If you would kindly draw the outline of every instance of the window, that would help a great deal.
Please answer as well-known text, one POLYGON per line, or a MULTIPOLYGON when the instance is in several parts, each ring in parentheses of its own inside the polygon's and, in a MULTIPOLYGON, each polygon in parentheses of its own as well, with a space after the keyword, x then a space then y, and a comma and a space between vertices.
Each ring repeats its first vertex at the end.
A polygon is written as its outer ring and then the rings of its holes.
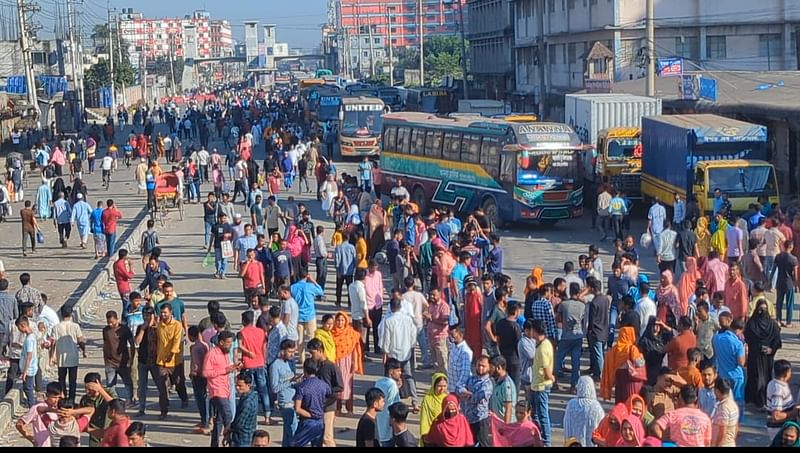
POLYGON ((555 0, 549 0, 548 9, 550 13, 554 13, 555 11, 555 0))
POLYGON ((449 160, 458 161, 460 158, 459 154, 460 154, 462 139, 462 135, 459 133, 451 132, 447 132, 444 137, 443 154, 443 158, 449 160))
POLYGON ((569 63, 573 63, 575 62, 577 58, 576 43, 569 43, 567 46, 567 62, 569 63))
POLYGON ((375 44, 380 44, 380 38, 373 38, 374 45, 375 44))
POLYGON ((781 35, 776 33, 777 34, 763 34, 759 35, 759 57, 780 58, 782 55, 781 35))
POLYGON ((698 37, 688 36, 675 37, 675 54, 677 56, 689 59, 697 59, 699 56, 699 42, 698 37))
POLYGON ((383 140, 383 150, 391 152, 397 151, 396 150, 397 127, 388 127, 384 129, 383 140))
POLYGON ((411 130, 407 126, 402 128, 398 128, 397 135, 397 151, 401 153, 408 154, 409 150, 411 130))
MULTIPOLYGON (((568 9, 572 10, 575 9, 575 0, 567 0, 568 9)), ((585 0, 584 1, 585 3, 585 0)))
POLYGON ((362 53, 363 57, 368 58, 369 56, 369 52, 367 51, 362 51, 362 53))
POLYGON ((707 36, 707 46, 706 59, 723 59, 727 58, 726 51, 726 36, 707 36))
POLYGON ((501 157, 501 169, 500 173, 499 178, 502 183, 513 184, 516 173, 516 163, 517 165, 516 153, 504 152, 501 157))
POLYGON ((411 141, 410 154, 420 155, 424 155, 425 137, 425 129, 413 129, 411 133, 411 141))
POLYGON ((426 135, 425 146, 425 156, 430 157, 441 158, 442 150, 443 137, 444 133, 441 131, 428 130, 426 135))
POLYGON ((552 44, 548 46, 549 55, 548 56, 548 63, 551 64, 556 64, 556 44, 552 44))
POLYGON ((495 178, 499 178, 499 159, 502 142, 499 137, 484 137, 483 139, 480 156, 481 163, 490 175, 495 178))
POLYGON ((479 163, 480 159, 480 151, 481 135, 465 135, 462 141, 461 156, 461 161, 471 163, 479 163))

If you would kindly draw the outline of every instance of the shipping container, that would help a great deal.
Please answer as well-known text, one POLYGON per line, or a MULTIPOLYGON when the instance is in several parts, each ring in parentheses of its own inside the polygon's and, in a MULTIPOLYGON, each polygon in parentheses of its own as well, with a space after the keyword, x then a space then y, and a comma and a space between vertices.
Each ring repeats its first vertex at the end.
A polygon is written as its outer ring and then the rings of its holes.
POLYGON ((584 144, 596 145, 599 132, 604 129, 618 127, 641 127, 641 120, 643 116, 657 116, 662 114, 662 102, 660 98, 653 98, 623 94, 566 94, 565 99, 565 122, 572 126, 584 144))

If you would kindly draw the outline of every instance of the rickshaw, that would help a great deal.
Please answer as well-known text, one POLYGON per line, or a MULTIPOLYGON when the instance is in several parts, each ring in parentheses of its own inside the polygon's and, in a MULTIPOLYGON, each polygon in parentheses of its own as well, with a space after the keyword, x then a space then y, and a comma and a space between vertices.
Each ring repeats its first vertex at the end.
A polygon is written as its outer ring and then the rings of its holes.
POLYGON ((173 209, 178 211, 180 220, 184 220, 184 209, 182 189, 180 185, 178 176, 171 172, 162 174, 158 177, 155 192, 155 211, 151 214, 155 220, 160 221, 161 225, 164 226, 168 208, 173 209))

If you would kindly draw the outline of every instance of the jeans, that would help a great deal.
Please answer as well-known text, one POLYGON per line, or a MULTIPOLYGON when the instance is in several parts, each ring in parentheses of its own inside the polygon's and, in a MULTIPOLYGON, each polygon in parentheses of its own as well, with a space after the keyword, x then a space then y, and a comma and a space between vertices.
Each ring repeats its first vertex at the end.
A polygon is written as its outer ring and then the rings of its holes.
POLYGON ((77 383, 77 376, 78 367, 58 367, 58 379, 62 392, 67 392, 68 400, 74 402, 76 397, 77 383), (68 393, 67 390, 67 381, 69 385, 68 393), (66 380, 68 376, 69 381, 66 380))
POLYGON ((294 447, 303 447, 311 443, 312 447, 321 447, 324 428, 324 424, 322 419, 312 419, 311 418, 301 420, 298 424, 292 445, 294 447))
POLYGON ((611 221, 615 237, 615 239, 623 240, 623 229, 624 217, 621 215, 611 215, 611 221))
MULTIPOLYGON (((373 338, 374 349, 373 349, 376 354, 381 354, 382 350, 379 346, 378 327, 380 323, 383 318, 382 306, 380 309, 368 309, 368 315, 370 320, 372 324, 371 331, 373 338)), ((368 352, 369 346, 369 340, 370 330, 371 329, 367 328, 364 342, 365 348, 364 353, 368 352)))
POLYGON ((106 383, 106 387, 112 388, 116 386, 118 376, 123 380, 123 384, 130 399, 134 399, 133 388, 133 383, 131 377, 131 369, 127 367, 121 367, 117 368, 109 367, 105 367, 106 383))
POLYGON ((64 244, 70 237, 72 228, 70 223, 57 223, 57 228, 59 236, 59 243, 64 244))
POLYGON ((403 385, 400 390, 400 395, 402 399, 410 395, 413 405, 418 405, 420 401, 417 392, 415 379, 413 375, 412 360, 401 361, 403 374, 402 375, 403 385))
POLYGON ((116 233, 105 233, 107 252, 108 256, 111 257, 115 251, 116 239, 116 233))
POLYGON ((551 386, 547 386, 543 391, 531 391, 531 397, 530 402, 533 414, 533 420, 539 425, 541 432, 543 442, 546 447, 551 446, 551 427, 549 411, 549 399, 551 388, 551 386))
POLYGON ((293 407, 288 407, 284 408, 280 408, 280 412, 283 422, 283 432, 281 446, 284 447, 292 446, 294 438, 294 434, 297 429, 298 422, 296 413, 293 407))
MULTIPOLYGON (((349 286, 353 281, 353 275, 339 275, 337 272, 336 281, 336 288, 335 292, 336 302, 335 302, 337 307, 341 307, 342 291, 343 285, 349 286)), ((350 307, 351 303, 348 290, 348 307, 350 307)))
POLYGON ((23 393, 25 397, 25 403, 27 408, 31 408, 37 403, 34 390, 35 382, 35 375, 26 376, 26 377, 22 384, 23 393))
POLYGON ((777 288, 776 301, 776 313, 777 321, 780 322, 783 318, 782 314, 785 301, 786 309, 786 316, 785 320, 787 325, 792 323, 795 298, 795 292, 794 288, 782 289, 784 288, 777 288))
MULTIPOLYGON (((561 340, 558 345, 556 356, 556 364, 560 367, 563 363, 565 357, 569 354, 571 361, 571 368, 572 366, 570 383, 571 387, 575 387, 580 376, 580 369, 581 349, 583 340, 583 336, 579 338, 568 340, 561 340)), ((559 367, 559 373, 561 370, 559 367)))
POLYGON ((214 248, 215 260, 215 265, 216 273, 223 276, 226 272, 227 265, 226 258, 223 257, 221 248, 214 248))
POLYGON ((187 402, 188 400, 182 363, 175 367, 165 367, 157 366, 156 383, 159 395, 159 405, 162 416, 168 414, 169 406, 169 396, 166 383, 168 379, 175 384, 175 388, 182 402, 187 402))
POLYGON ((316 280, 319 285, 324 292, 327 276, 327 257, 315 257, 316 275, 316 280))
POLYGON ((204 246, 207 247, 209 243, 211 236, 211 231, 213 224, 208 222, 204 222, 204 246))
POLYGON ((657 254, 660 249, 661 239, 660 234, 661 236, 661 232, 655 233, 657 232, 651 232, 652 240, 652 246, 654 250, 654 253, 657 254))
POLYGON ((618 302, 612 300, 611 304, 609 318, 609 337, 607 342, 608 348, 612 347, 614 342, 616 331, 616 323, 618 315, 618 302))
POLYGON ((776 288, 777 274, 774 262, 776 257, 770 256, 765 256, 764 259, 763 264, 766 280, 769 284, 769 288, 776 288))
POLYGON ((262 409, 265 413, 266 418, 271 416, 271 408, 268 385, 267 384, 267 376, 266 369, 263 367, 247 369, 243 370, 252 376, 252 382, 254 387, 258 394, 262 409))
POLYGON ((601 380, 600 379, 604 361, 604 351, 605 341, 593 340, 589 340, 590 362, 593 378, 597 381, 601 380))
POLYGON ((600 222, 597 226, 599 230, 602 234, 602 239, 605 239, 607 237, 609 228, 610 227, 611 219, 610 215, 606 214, 607 215, 599 215, 600 222))
POLYGON ((421 351, 421 355, 422 361, 423 366, 430 366, 432 361, 431 353, 429 345, 427 333, 424 327, 418 330, 417 339, 418 344, 421 351))
POLYGON ((23 255, 26 251, 26 243, 29 239, 30 243, 30 248, 34 253, 36 248, 35 232, 28 232, 22 231, 22 247, 23 255))
POLYGON ((151 365, 139 363, 137 364, 138 370, 138 386, 139 412, 144 412, 146 408, 147 393, 148 387, 148 372, 156 384, 158 381, 158 371, 156 365, 151 365))
POLYGON ((220 446, 220 435, 223 430, 230 427, 233 417, 228 400, 221 398, 215 397, 210 400, 211 408, 215 415, 214 416, 215 420, 212 432, 210 445, 212 448, 216 448, 220 446))
POLYGON ((200 422, 202 427, 207 428, 209 425, 209 412, 207 394, 207 379, 200 376, 195 376, 191 378, 194 397, 200 414, 200 422))

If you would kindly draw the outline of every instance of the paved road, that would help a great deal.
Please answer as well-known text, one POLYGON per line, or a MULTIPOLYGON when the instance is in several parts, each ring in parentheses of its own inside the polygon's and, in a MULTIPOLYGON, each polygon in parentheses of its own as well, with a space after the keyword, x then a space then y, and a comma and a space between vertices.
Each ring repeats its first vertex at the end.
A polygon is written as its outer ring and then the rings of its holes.
MULTIPOLYGON (((186 303, 190 322, 195 323, 205 316, 205 303, 211 299, 219 300, 226 315, 237 329, 240 312, 245 308, 241 292, 241 284, 237 279, 217 280, 211 278, 211 270, 202 268, 202 205, 187 205, 187 218, 181 223, 174 215, 164 228, 159 229, 164 247, 163 257, 177 273, 174 279, 177 293, 186 303)), ((587 245, 597 238, 597 233, 589 230, 589 220, 561 223, 552 229, 533 226, 517 226, 503 233, 507 270, 515 278, 515 287, 521 289, 532 263, 544 266, 546 279, 551 280, 557 276, 564 261, 575 260, 578 254, 586 252, 587 245)), ((170 419, 162 422, 157 420, 157 393, 151 385, 149 397, 148 415, 141 419, 148 424, 148 436, 153 445, 206 446, 210 440, 206 436, 191 434, 191 426, 199 420, 193 401, 188 409, 178 409, 177 396, 173 395, 170 419)), ((105 323, 103 315, 109 309, 119 310, 120 304, 112 284, 106 290, 113 295, 107 299, 97 299, 92 305, 93 316, 84 327, 90 343, 89 358, 82 361, 80 376, 89 371, 102 371, 101 330, 105 323)), ((336 435, 338 446, 354 446, 355 426, 363 408, 363 396, 356 399, 356 414, 338 420, 336 435)), ((760 417, 747 416, 739 440, 742 445, 765 445, 767 441, 760 417)), ((564 440, 560 429, 563 411, 569 396, 562 392, 555 392, 551 399, 551 409, 554 428, 554 445, 558 445, 564 440)), ((376 381, 381 371, 377 362, 368 362, 367 375, 356 378, 356 394, 360 395, 376 381)), ((779 352, 779 356, 797 360, 798 344, 796 333, 785 334, 784 349, 779 352)), ((0 445, 24 445, 27 443, 12 432, 0 436, 0 445)), ((315 200, 309 203, 315 221, 326 226, 329 232, 332 225, 324 219, 315 200)), ((419 371, 416 375, 419 394, 427 390, 431 373, 419 371)), ((276 446, 280 441, 281 426, 268 427, 276 446)), ((324 302, 317 307, 320 315, 333 312, 332 302, 324 302)), ((74 286, 76 279, 82 278, 78 271, 62 277, 74 286)), ((418 418, 412 415, 409 429, 416 436, 418 432, 418 418)), ((338 164, 340 171, 353 172, 356 168, 354 163, 338 164)), ((651 272, 656 268, 652 258, 645 257, 644 269, 651 272)), ((74 254, 80 257, 91 252, 78 253, 72 250, 54 249, 52 253, 74 254)), ((333 285, 329 281, 327 295, 329 301, 333 300, 333 285)), ((295 196, 299 201, 309 200, 307 195, 295 196)), ((604 243, 604 253, 610 253, 609 244, 604 243)), ((606 269, 610 269, 610 258, 605 260, 606 269)), ((36 269, 36 263, 31 263, 28 267, 36 269)), ((237 210, 241 212, 244 208, 237 204, 237 210)), ((588 359, 584 358, 584 369, 588 364, 588 359)), ((130 207, 123 205, 124 211, 130 207)), ((14 272, 14 267, 6 267, 14 272)))

